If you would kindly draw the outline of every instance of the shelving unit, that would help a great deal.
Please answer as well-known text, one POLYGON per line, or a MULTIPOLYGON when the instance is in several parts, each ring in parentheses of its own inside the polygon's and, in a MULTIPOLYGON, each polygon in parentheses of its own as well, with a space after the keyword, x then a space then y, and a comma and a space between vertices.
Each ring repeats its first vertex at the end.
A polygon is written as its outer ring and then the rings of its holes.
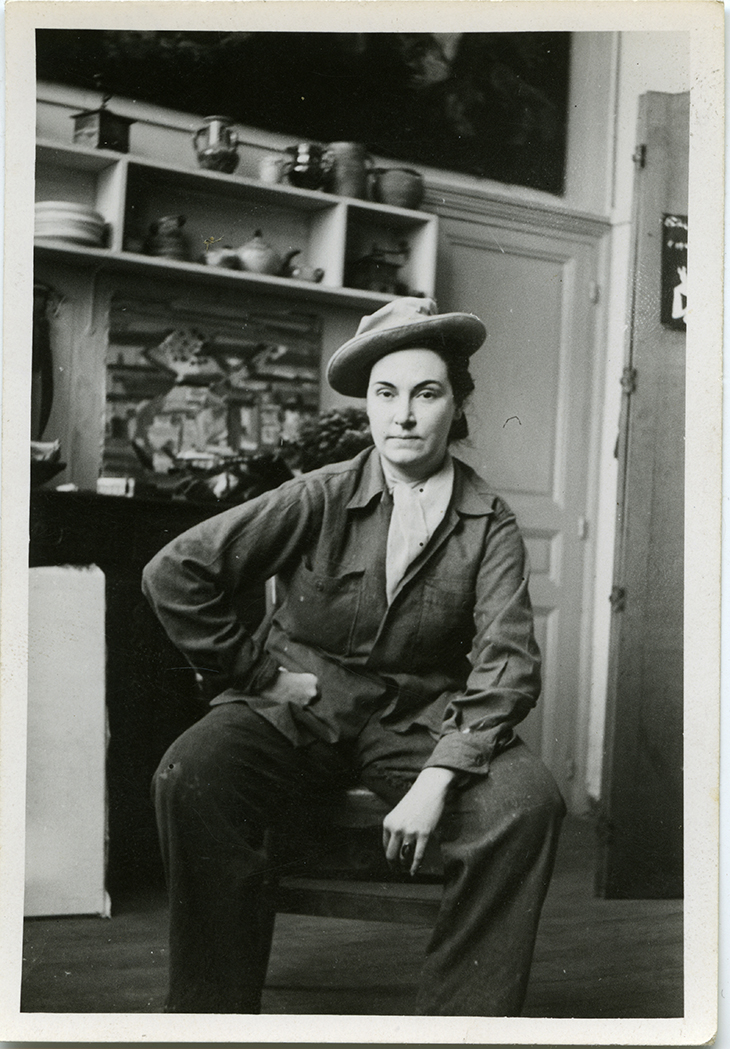
POLYGON ((398 274, 399 284, 409 293, 431 296, 434 292, 436 260, 437 218, 433 215, 282 185, 271 185, 234 175, 160 164, 139 157, 43 141, 37 147, 36 200, 68 200, 89 205, 102 214, 109 226, 108 248, 88 247, 59 240, 36 240, 40 257, 111 270, 134 270, 156 276, 234 287, 238 281, 250 291, 318 303, 375 309, 394 298, 392 294, 352 286, 353 263, 374 250, 393 252, 404 247, 404 262, 398 274), (210 266, 201 261, 208 243, 238 247, 250 239, 260 229, 266 241, 282 256, 298 248, 302 260, 309 266, 325 270, 321 284, 210 266), (184 214, 190 262, 145 255, 140 250, 151 223, 163 215, 184 214))

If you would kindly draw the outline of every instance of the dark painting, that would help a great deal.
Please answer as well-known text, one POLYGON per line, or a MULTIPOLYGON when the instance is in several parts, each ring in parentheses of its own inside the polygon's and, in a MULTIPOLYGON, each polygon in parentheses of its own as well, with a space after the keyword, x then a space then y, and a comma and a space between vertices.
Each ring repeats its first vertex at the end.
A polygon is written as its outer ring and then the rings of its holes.
POLYGON ((240 123, 293 136, 291 140, 360 141, 376 154, 561 194, 564 186, 570 33, 258 33, 37 30, 37 71, 40 79, 76 85, 203 115, 222 112, 240 123))

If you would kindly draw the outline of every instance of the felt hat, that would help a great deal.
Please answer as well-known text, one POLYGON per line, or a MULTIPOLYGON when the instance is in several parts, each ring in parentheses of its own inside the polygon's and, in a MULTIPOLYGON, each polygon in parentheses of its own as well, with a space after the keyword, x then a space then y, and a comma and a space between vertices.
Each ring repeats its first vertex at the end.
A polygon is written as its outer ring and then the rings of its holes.
POLYGON ((362 318, 355 335, 337 350, 328 363, 327 378, 332 388, 342 394, 354 397, 366 397, 370 373, 375 362, 395 350, 413 348, 437 349, 447 354, 470 356, 478 350, 486 338, 486 329, 481 320, 473 314, 452 312, 439 315, 434 299, 414 297, 401 297, 387 304, 373 314, 362 318))

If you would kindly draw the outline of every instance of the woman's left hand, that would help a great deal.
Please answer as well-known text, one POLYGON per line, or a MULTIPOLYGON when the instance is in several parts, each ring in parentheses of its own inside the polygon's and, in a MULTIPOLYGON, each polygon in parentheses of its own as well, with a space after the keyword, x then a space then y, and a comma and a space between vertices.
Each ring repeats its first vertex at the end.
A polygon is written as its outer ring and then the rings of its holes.
POLYGON ((440 767, 429 767, 421 772, 409 791, 383 821, 383 842, 386 858, 391 866, 408 868, 411 875, 417 873, 430 837, 439 822, 444 809, 448 788, 456 774, 453 770, 440 767))

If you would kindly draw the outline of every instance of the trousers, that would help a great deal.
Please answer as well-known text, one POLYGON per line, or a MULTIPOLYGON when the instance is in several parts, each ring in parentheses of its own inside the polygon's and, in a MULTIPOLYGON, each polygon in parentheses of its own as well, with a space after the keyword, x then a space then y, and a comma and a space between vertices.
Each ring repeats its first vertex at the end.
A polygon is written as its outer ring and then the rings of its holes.
MULTIPOLYGON (((305 746, 296 746, 243 701, 216 706, 175 741, 163 757, 152 784, 170 904, 168 1012, 211 1013, 259 1013, 273 930, 273 917, 261 901, 269 861, 265 844, 267 828, 280 835, 318 832, 316 822, 332 795, 359 781, 393 805, 405 794, 435 745, 428 731, 417 726, 407 733, 389 732, 373 717, 356 739, 334 744, 317 740, 305 746)), ((420 1015, 518 1015, 525 996, 540 912, 549 884, 565 805, 551 774, 519 739, 495 758, 487 774, 453 790, 437 831, 445 868, 444 894, 421 971, 416 1011, 420 1015)))

